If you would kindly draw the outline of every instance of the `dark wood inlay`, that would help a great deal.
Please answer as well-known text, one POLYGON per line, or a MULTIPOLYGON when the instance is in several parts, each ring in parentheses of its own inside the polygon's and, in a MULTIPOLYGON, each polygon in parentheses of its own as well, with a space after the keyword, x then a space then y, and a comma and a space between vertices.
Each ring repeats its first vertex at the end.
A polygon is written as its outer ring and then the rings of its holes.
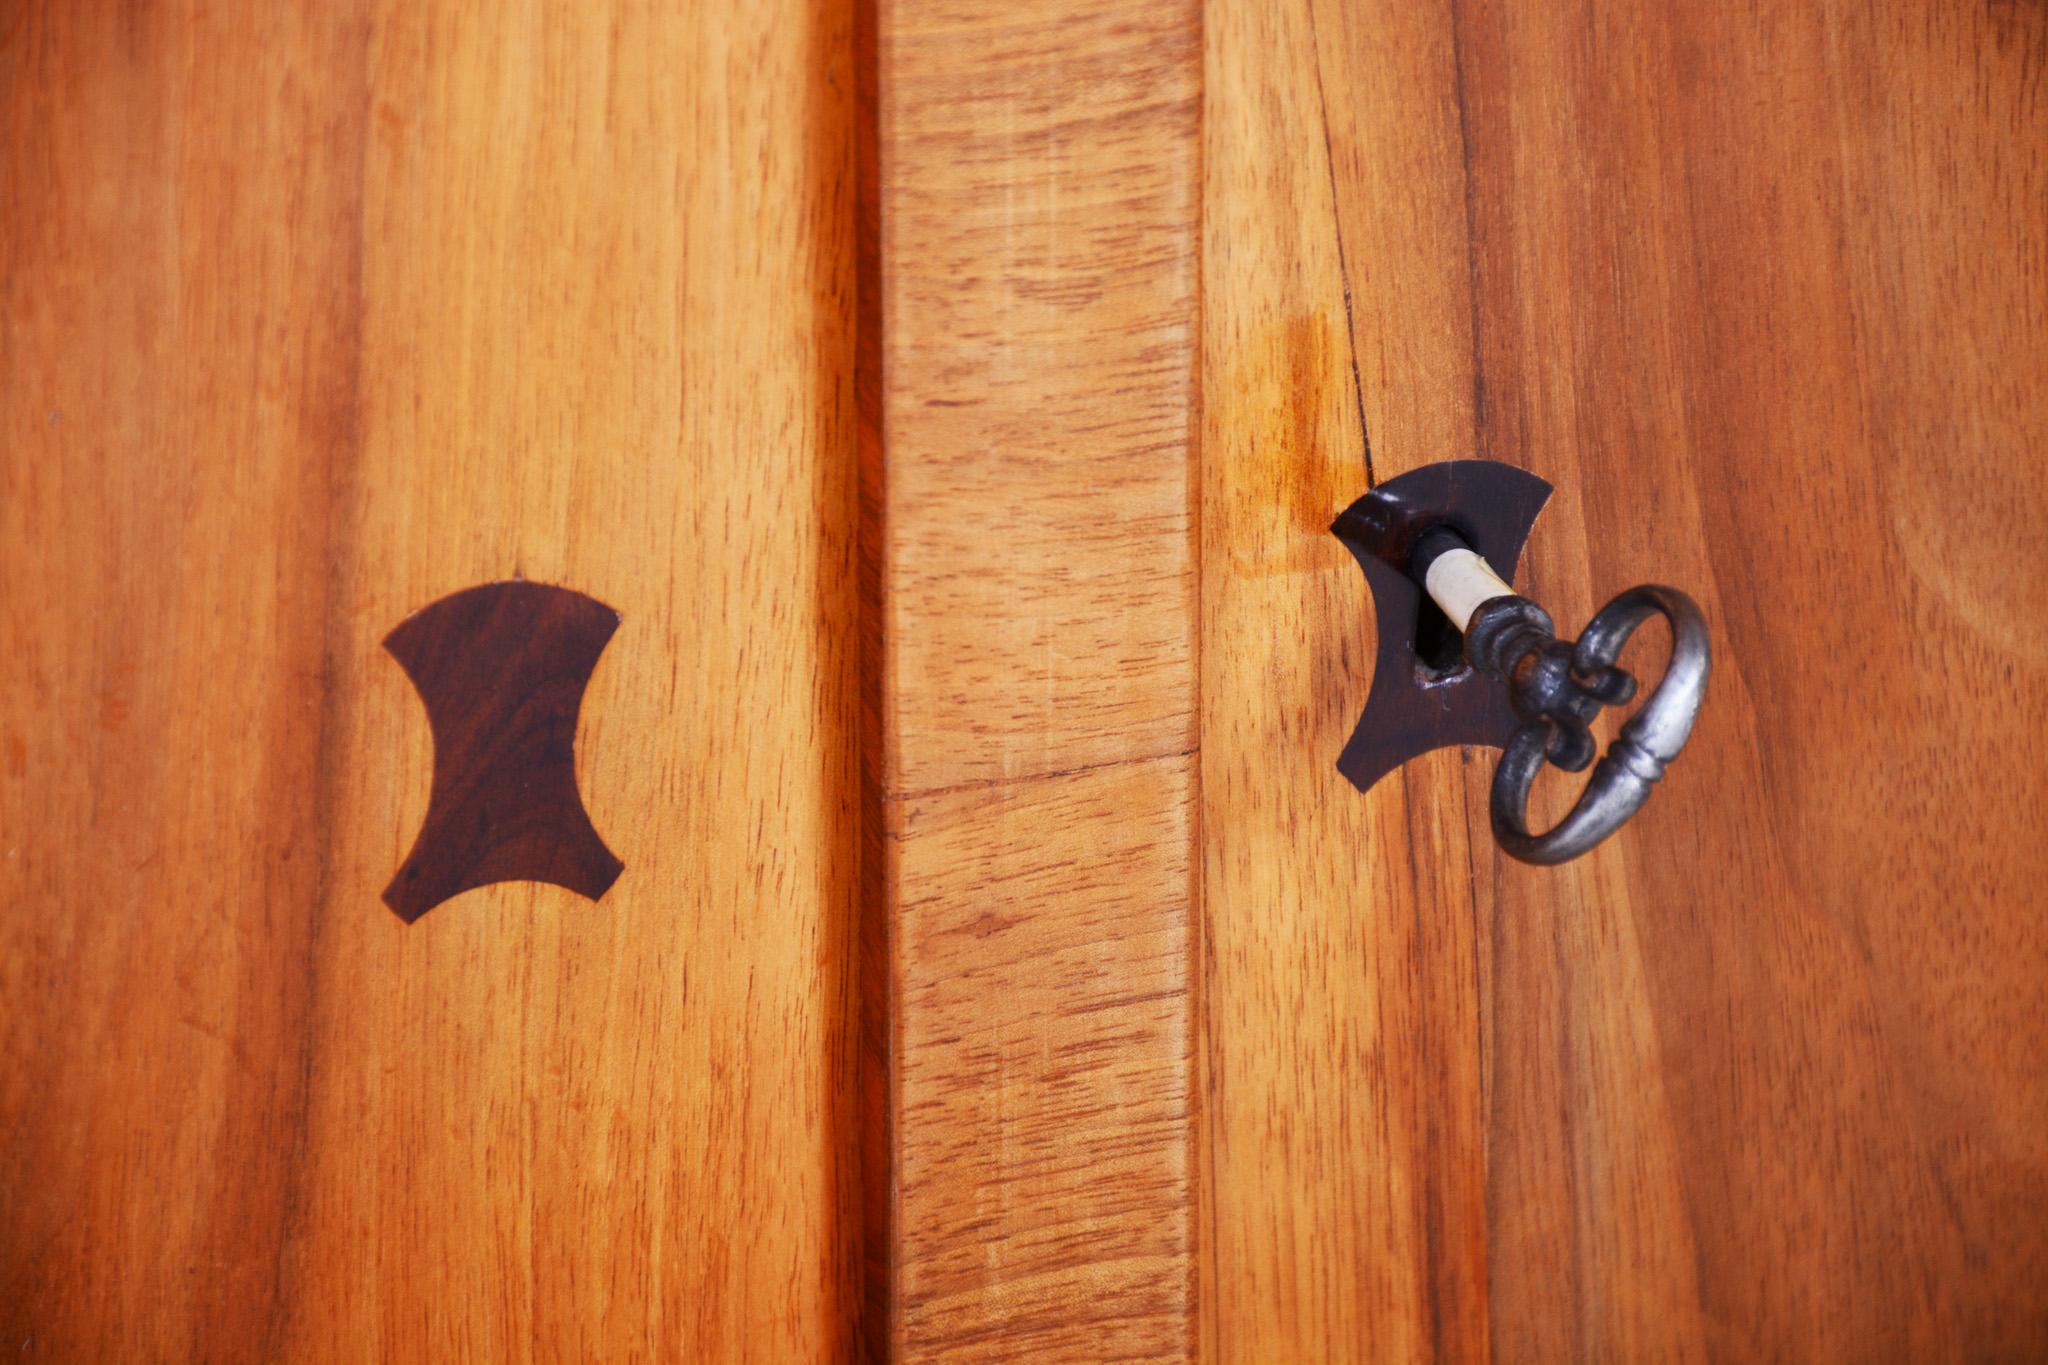
POLYGON ((1339 771, 1363 793, 1384 775, 1421 754, 1454 744, 1504 747, 1518 726, 1506 690, 1464 664, 1462 639, 1408 574, 1409 556, 1418 537, 1434 524, 1452 527, 1511 584, 1524 544, 1552 489, 1547 482, 1522 470, 1486 460, 1456 460, 1422 466, 1378 485, 1340 514, 1331 528, 1360 564, 1374 600, 1378 643, 1374 677, 1362 715, 1338 762, 1339 771))
POLYGON ((427 709, 436 751, 429 809, 412 851, 383 894, 387 904, 409 923, 464 891, 503 881, 541 881, 599 900, 624 868, 594 829, 576 786, 572 747, 586 683, 621 617, 613 609, 579 592, 542 584, 513 581, 488 584, 449 595, 405 619, 383 642, 414 683, 427 709))

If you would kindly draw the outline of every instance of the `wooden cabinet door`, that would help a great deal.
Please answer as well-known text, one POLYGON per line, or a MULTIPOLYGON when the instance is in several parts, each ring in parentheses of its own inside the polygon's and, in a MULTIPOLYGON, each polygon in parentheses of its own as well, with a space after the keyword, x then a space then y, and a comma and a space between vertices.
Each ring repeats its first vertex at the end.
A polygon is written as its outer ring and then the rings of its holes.
POLYGON ((444 1359, 2016 1359, 2048 1351, 2048 935, 2041 930, 2048 591, 2048 25, 2036 7, 1397 3, 1386 0, 821 0, 277 5, 77 1, 0 15, 0 1346, 39 1360, 444 1359), (1571 632, 1619 588, 1660 580, 1692 592, 1711 619, 1717 671, 1693 742, 1638 819, 1580 862, 1536 870, 1498 853, 1485 817, 1493 750, 1435 751, 1359 795, 1333 766, 1367 695, 1380 624, 1330 518, 1368 487, 1433 461, 1513 463, 1557 485, 1516 580, 1571 632), (448 886, 518 867, 574 805, 622 869, 604 886, 497 880, 400 916, 380 902, 444 800, 471 813, 448 886), (533 616, 421 659, 393 629, 479 587, 514 602, 562 589, 605 610, 589 660, 555 665, 533 616))
POLYGON ((843 4, 15 4, 0 21, 4 262, 0 424, 0 1341, 30 1360, 834 1359, 852 1352, 860 1283, 853 982, 857 889, 852 23, 843 4), (591 823, 626 867, 599 902, 530 881, 471 890, 408 924, 378 902, 426 813, 434 757, 422 702, 380 641, 412 613, 456 591, 518 578, 588 594, 620 617, 585 691, 574 764, 591 823))
POLYGON ((2048 36, 2039 7, 1400 3, 1371 0, 1208 0, 1204 143, 1201 729, 1207 1189, 1205 1312, 1220 1359, 2020 1359, 2048 1353, 2048 860, 2042 840, 2048 661, 2035 628, 2048 599, 2048 114, 2039 78, 2048 36), (1571 631, 1614 592, 1647 580, 1684 586, 1713 622, 1714 676, 1699 730, 1639 818, 1582 862, 1544 871, 1503 859, 1487 832, 1492 750, 1429 754, 1359 799, 1327 771, 1363 701, 1374 640, 1354 567, 1320 526, 1364 485, 1434 460, 1474 455, 1514 463, 1557 484, 1517 580, 1571 631))

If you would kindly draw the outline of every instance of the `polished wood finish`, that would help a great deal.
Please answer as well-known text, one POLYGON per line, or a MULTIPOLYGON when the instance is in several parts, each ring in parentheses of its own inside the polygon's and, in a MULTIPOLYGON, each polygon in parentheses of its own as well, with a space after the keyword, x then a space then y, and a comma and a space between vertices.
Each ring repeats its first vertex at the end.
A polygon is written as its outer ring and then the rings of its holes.
POLYGON ((32 1359, 2003 1359, 2048 1356, 2048 936, 2044 936, 2048 589, 2048 20, 2038 6, 1178 0, 1152 5, 786 0, 746 6, 364 0, 318 5, 74 2, 10 7, 0 29, 0 1349, 32 1359), (1716 678, 1693 744, 1627 831, 1563 870, 1504 862, 1486 830, 1491 750, 1429 753, 1359 796, 1333 767, 1370 685, 1376 623, 1330 518, 1375 480, 1461 455, 1512 461, 1557 484, 1519 581, 1572 629, 1616 589, 1654 578, 1694 592, 1715 624, 1716 678), (621 612, 575 728, 576 788, 625 871, 597 905, 544 884, 469 890, 409 926, 377 902, 427 813, 433 755, 422 701, 378 643, 411 611, 476 584, 521 578, 582 591, 621 612))
POLYGON ((1458 750, 1426 754, 1360 796, 1335 768, 1366 698, 1377 640, 1366 583, 1329 523, 1379 473, 1401 472, 1380 451, 1412 449, 1409 465, 1474 453, 1456 412, 1471 392, 1452 338, 1468 312, 1429 229, 1460 219, 1458 186, 1430 156, 1429 102, 1403 100, 1431 72, 1417 41, 1430 24, 1419 9, 1392 5, 1358 18, 1387 48, 1381 63, 1331 73, 1336 99, 1380 93, 1388 111, 1370 156, 1345 165, 1382 231, 1353 272, 1338 231, 1316 62, 1316 19, 1305 7, 1210 0, 1205 135, 1202 747, 1209 1224, 1205 1312, 1217 1360, 1478 1358, 1486 1352, 1486 1199, 1472 867, 1490 861, 1482 788, 1458 750), (1360 402, 1376 415, 1369 455, 1360 402))
POLYGON ((1534 5, 1210 0, 1205 135, 1202 767, 1213 1204, 1207 1313, 1218 1358, 2026 1359, 2048 1351, 2048 941, 2040 932, 2048 755, 2033 717, 2048 713, 2048 663, 2033 627, 2047 606, 2048 112, 2041 81, 2048 31, 2039 7, 1534 5), (1547 872, 1504 862, 1489 844, 1483 798, 1492 752, 1431 754, 1358 800, 1328 768, 1367 689, 1374 628, 1355 572, 1321 526, 1371 478, 1467 454, 1520 463, 1558 484, 1520 580, 1570 628, 1626 585, 1660 579, 1693 591, 1715 625, 1715 682, 1693 744, 1637 821, 1582 863, 1547 872))
POLYGON ((840 5, 387 4, 20 4, 1 18, 0 635, 0 1339, 9 1355, 59 1360, 842 1358, 853 1350, 859 1281, 851 958, 856 894, 850 19, 840 5), (552 886, 500 885, 459 896, 409 927, 377 900, 427 809, 430 755, 425 711, 380 639, 410 612, 455 590, 517 576, 586 591, 624 616, 591 681, 575 753, 584 799, 628 869, 599 905, 552 886))
POLYGON ((1199 12, 1192 2, 1130 7, 1066 0, 1020 7, 880 0, 875 13, 877 273, 872 498, 886 863, 884 895, 891 929, 894 1201, 887 1344, 904 1359, 1177 1357, 1192 1347, 1195 1196, 1192 1152, 1194 581, 1190 481, 1194 428, 1199 12))

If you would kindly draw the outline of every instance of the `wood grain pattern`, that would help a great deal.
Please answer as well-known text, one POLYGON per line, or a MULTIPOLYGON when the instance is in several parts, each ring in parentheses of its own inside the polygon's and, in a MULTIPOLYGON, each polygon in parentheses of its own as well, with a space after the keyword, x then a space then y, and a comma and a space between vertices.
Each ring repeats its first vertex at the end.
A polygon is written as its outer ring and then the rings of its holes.
POLYGON ((1069 0, 1018 7, 881 2, 875 12, 878 373, 871 412, 876 611, 884 649, 879 689, 893 986, 894 1237, 888 1342, 904 1359, 1176 1357, 1193 1347, 1192 976, 1193 562, 1191 498, 1200 15, 1193 3, 1111 8, 1069 0))
POLYGON ((2048 659, 2021 626, 2048 593, 2048 484, 2041 461, 2048 366, 2048 28, 2038 7, 1686 6, 1211 2, 1207 10, 1202 768, 1213 1214, 1208 1315, 1219 1358, 2023 1358, 2047 1351, 2048 943, 2041 935, 2043 745, 2048 659), (1369 605, 1320 525, 1369 477, 1474 453, 1524 465, 1558 484, 1521 581, 1570 625, 1627 584, 1657 578, 1693 591, 1716 626, 1714 691, 1691 747, 1637 822, 1582 863, 1549 873, 1502 862, 1486 842, 1483 790, 1490 753, 1431 755, 1359 802, 1327 768, 1368 682, 1369 605))
POLYGON ((1053 1358, 2006 1359, 2048 1355, 2048 937, 2044 937, 2048 582, 2048 17, 2036 6, 1178 0, 1158 6, 797 0, 750 6, 359 0, 320 6, 79 1, 0 19, 0 1346, 30 1359, 1053 1358), (1520 582, 1572 627, 1617 588, 1655 577, 1694 592, 1717 627, 1715 690, 1687 755, 1630 830, 1566 870, 1504 863, 1485 831, 1490 752, 1429 754, 1360 798, 1332 768, 1370 681, 1374 623, 1330 517, 1375 478, 1466 454, 1516 462, 1557 483, 1520 582), (516 575, 577 588, 622 610, 577 732, 578 786, 627 870, 598 907, 545 885, 484 887, 406 927, 377 902, 428 806, 428 720, 379 639, 421 603, 516 575))
POLYGON ((1339 171, 1372 177, 1356 194, 1380 233, 1363 252, 1338 235, 1316 60, 1318 14, 1301 6, 1212 3, 1208 9, 1205 180, 1202 724, 1208 1087, 1204 1094, 1213 1183, 1208 1316, 1220 1360, 1469 1358, 1485 1353, 1486 1238, 1473 859, 1488 856, 1482 786, 1463 781, 1459 751, 1427 754, 1359 797, 1334 768, 1365 699, 1376 643, 1364 581, 1328 524, 1369 481, 1438 458, 1470 454, 1462 280, 1415 267, 1463 214, 1456 181, 1443 179, 1444 111, 1422 96, 1441 53, 1426 42, 1430 19, 1414 7, 1388 6, 1357 21, 1379 30, 1380 59, 1331 72, 1330 95, 1342 100, 1354 83, 1401 107, 1368 157, 1339 171))
MULTIPOLYGON (((9 8, 4 27, 4 320, 0 329, 0 581, 5 583, 0 858, 0 1339, 30 1359, 190 1359, 258 1354, 268 1340, 309 1092, 304 1053, 315 1007, 311 972, 276 970, 313 952, 325 877, 317 840, 337 778, 322 726, 332 584, 326 569, 342 538, 328 508, 353 459, 365 27, 344 8, 266 12, 231 23, 195 4, 149 12, 108 4, 9 8), (223 62, 260 54, 263 80, 221 80, 223 62)), ((375 899, 380 877, 361 887, 361 911, 398 923, 375 899)))
POLYGON ((852 958, 856 893, 851 33, 844 5, 431 4, 13 5, 0 22, 6 236, 0 366, 0 558, 7 667, 0 689, 0 1342, 41 1359, 838 1359, 853 1349, 859 1279, 852 958), (492 886, 406 926, 377 901, 426 809, 427 718, 379 639, 408 612, 455 589, 519 575, 589 592, 625 617, 591 682, 576 751, 583 795, 629 869, 598 907, 550 886, 492 886))

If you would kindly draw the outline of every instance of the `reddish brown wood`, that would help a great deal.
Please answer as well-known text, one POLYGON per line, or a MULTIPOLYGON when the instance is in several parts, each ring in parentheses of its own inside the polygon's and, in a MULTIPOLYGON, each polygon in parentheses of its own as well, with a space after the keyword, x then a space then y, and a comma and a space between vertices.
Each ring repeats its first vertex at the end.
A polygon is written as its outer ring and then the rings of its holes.
MULTIPOLYGON (((2048 840, 2048 755, 2038 718, 2048 713, 2048 202, 2048 12, 2033 4, 1667 4, 1635 0, 1207 0, 1203 772, 1218 1343, 1226 1359, 2036 1359, 2048 1354, 2048 840), (1714 682, 1697 730, 1651 802, 1614 839, 1567 868, 1533 869, 1501 860, 1487 834, 1488 752, 1424 754, 1361 800, 1318 773, 1370 686, 1374 635, 1353 568, 1313 534, 1364 480, 1470 454, 1516 463, 1557 485, 1517 580, 1571 632, 1619 588, 1662 580, 1696 596, 1713 626, 1714 682)), ((1564 808, 1577 784, 1563 774, 1539 787, 1539 820, 1564 808)), ((1661 642, 1644 639, 1630 655, 1654 672, 1661 642)))
MULTIPOLYGON (((462 0, 73 0, 0 5, 0 1356, 45 1361, 464 1360, 845 1360, 854 1350, 860 1235, 861 1167, 852 961, 857 909, 850 7, 840 1, 472 4, 462 0), (577 787, 595 825, 631 865, 600 907, 545 882, 496 883, 407 925, 378 900, 429 809, 434 743, 418 695, 379 643, 405 615, 452 592, 519 575, 584 591, 624 614, 575 717, 577 787)), ((542 706, 559 755, 567 705, 542 706)))

